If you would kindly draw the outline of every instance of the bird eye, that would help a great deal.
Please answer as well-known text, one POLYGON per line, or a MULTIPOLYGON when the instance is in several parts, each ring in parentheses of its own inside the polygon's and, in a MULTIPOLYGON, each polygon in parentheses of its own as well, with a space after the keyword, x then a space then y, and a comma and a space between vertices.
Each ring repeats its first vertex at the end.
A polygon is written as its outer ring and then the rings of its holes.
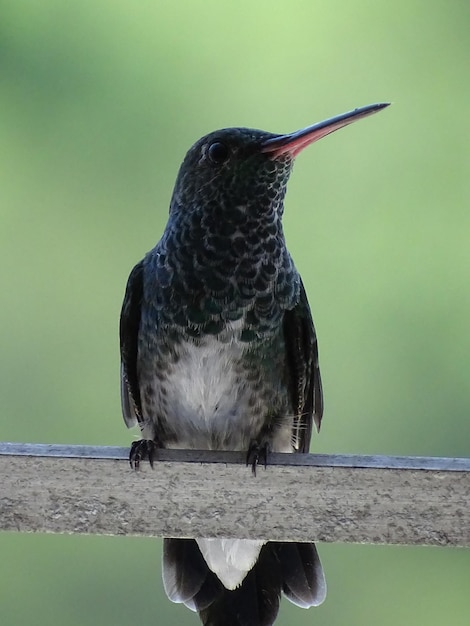
POLYGON ((224 162, 228 159, 229 155, 229 151, 227 147, 224 143, 219 142, 215 142, 209 145, 207 153, 209 157, 213 163, 220 164, 224 162))

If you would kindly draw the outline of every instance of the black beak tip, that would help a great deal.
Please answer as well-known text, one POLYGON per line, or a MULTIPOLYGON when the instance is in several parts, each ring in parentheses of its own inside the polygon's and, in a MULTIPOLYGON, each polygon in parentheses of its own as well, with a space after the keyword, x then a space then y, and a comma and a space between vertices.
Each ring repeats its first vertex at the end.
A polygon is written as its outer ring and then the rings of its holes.
POLYGON ((393 103, 389 102, 381 102, 383 103, 378 103, 375 105, 377 111, 385 108, 391 105, 393 103))

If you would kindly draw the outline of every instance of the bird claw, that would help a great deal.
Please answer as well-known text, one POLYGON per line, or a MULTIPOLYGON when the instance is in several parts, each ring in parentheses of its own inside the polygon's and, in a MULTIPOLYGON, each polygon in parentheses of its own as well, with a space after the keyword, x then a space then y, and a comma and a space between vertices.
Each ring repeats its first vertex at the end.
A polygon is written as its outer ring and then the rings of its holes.
POLYGON ((153 469, 155 455, 158 445, 152 440, 143 439, 138 441, 134 441, 131 445, 129 456, 129 461, 131 468, 138 470, 140 466, 140 462, 147 459, 153 469))
POLYGON ((267 443, 260 444, 256 441, 252 441, 247 452, 246 463, 247 466, 251 465, 253 475, 256 475, 256 469, 258 465, 263 465, 266 470, 267 464, 267 458, 269 450, 269 444, 267 443))

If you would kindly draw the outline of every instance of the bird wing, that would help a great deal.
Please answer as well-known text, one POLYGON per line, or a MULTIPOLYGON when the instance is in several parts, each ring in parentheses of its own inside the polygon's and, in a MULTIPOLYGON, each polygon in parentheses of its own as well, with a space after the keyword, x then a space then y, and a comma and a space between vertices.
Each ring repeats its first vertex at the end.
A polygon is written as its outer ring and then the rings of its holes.
POLYGON ((141 318, 141 308, 143 293, 143 260, 132 269, 128 280, 120 317, 120 341, 121 363, 121 402, 124 421, 129 428, 142 420, 142 412, 137 370, 138 337, 141 318))
POLYGON ((318 348, 316 334, 305 290, 301 280, 299 301, 295 307, 284 314, 284 333, 287 357, 287 365, 291 376, 292 400, 295 413, 294 417, 293 436, 294 447, 297 452, 308 452, 312 431, 312 423, 314 422, 319 431, 323 412, 323 399, 318 357, 318 348))

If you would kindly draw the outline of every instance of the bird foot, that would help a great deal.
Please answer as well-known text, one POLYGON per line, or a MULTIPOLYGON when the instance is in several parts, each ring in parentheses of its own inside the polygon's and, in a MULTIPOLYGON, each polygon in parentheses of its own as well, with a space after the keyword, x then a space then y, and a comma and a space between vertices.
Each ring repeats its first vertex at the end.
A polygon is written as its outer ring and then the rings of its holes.
POLYGON ((260 444, 255 440, 251 442, 248 450, 246 460, 246 465, 251 467, 253 475, 256 475, 256 469, 258 465, 263 465, 266 470, 267 464, 267 458, 269 450, 269 445, 266 441, 262 444, 260 444))
POLYGON ((147 459, 153 469, 155 455, 156 451, 159 447, 156 442, 152 440, 143 439, 138 441, 134 441, 131 445, 129 456, 129 461, 130 465, 133 469, 138 470, 140 466, 140 462, 147 459))

